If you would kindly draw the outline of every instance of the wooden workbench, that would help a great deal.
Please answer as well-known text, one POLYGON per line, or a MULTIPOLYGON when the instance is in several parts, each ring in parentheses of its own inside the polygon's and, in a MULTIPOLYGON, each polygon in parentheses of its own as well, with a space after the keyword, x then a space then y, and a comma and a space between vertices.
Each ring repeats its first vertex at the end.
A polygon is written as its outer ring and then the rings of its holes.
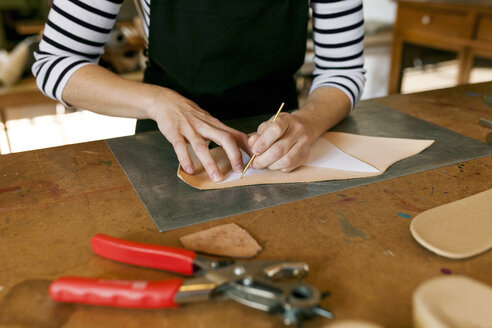
MULTIPOLYGON (((292 203, 159 234, 122 170, 104 142, 100 141, 8 155, 0 156, 0 327, 283 327, 280 319, 229 301, 213 301, 186 305, 177 309, 153 310, 127 310, 75 305, 60 305, 51 301, 47 292, 50 281, 62 275, 74 275, 126 279, 168 279, 176 275, 112 262, 95 256, 90 249, 89 240, 95 233, 103 233, 136 241, 179 246, 179 236, 233 221, 248 230, 265 248, 256 259, 281 259, 307 262, 311 269, 307 281, 332 294, 321 305, 333 311, 337 319, 354 318, 368 320, 389 327, 407 327, 411 325, 411 295, 416 286, 427 279, 448 273, 465 275, 492 284, 492 251, 468 260, 450 260, 434 255, 415 242, 409 232, 410 219, 402 217, 405 213, 412 217, 425 210, 492 188, 492 156, 292 203)), ((477 124, 480 117, 492 119, 492 107, 485 102, 482 95, 492 93, 492 82, 410 95, 396 95, 374 100, 479 140, 483 140, 488 129, 477 124)), ((328 323, 327 319, 317 318, 307 323, 304 327, 318 327, 328 323)))

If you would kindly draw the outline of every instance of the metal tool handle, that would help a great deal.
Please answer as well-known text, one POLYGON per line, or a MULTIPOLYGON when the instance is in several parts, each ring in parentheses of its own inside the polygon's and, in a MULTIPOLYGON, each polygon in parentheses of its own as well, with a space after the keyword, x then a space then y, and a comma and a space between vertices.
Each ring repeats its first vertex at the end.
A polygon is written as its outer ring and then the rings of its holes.
POLYGON ((76 303, 131 308, 165 308, 179 306, 173 300, 183 282, 182 278, 164 281, 134 281, 108 280, 93 278, 64 277, 56 280, 50 286, 50 295, 52 299, 59 302, 76 303))
POLYGON ((152 245, 124 240, 102 234, 97 234, 91 240, 91 245, 94 252, 99 255, 108 259, 120 262, 139 266, 155 268, 188 275, 193 275, 193 262, 196 256, 193 251, 177 248, 162 246, 152 245))

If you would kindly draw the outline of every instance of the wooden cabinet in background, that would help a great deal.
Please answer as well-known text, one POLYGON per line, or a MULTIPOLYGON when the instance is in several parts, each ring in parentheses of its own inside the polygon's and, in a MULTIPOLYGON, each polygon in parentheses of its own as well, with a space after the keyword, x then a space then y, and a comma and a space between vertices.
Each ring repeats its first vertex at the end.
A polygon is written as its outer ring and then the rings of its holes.
POLYGON ((394 28, 394 33, 392 49, 392 59, 389 83, 389 94, 400 92, 403 69, 402 60, 404 55, 403 48, 405 44, 409 44, 436 49, 455 52, 457 56, 459 65, 458 71, 457 84, 463 84, 469 81, 470 73, 476 57, 492 58, 492 0, 431 0, 427 1, 417 0, 396 0, 398 4, 397 16, 394 28))

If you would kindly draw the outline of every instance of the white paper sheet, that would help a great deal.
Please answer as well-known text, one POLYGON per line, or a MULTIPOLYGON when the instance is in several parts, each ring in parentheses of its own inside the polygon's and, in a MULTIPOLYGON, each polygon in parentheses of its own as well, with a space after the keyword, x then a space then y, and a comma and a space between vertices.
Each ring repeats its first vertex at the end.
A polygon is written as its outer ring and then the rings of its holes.
MULTIPOLYGON (((231 170, 225 177, 223 181, 219 182, 222 183, 238 180, 241 176, 242 172, 241 173, 237 173, 231 170)), ((250 157, 247 153, 242 150, 241 151, 243 163, 246 166, 250 159, 250 157)), ((258 173, 264 171, 263 169, 261 170, 255 170, 251 168, 249 168, 246 172, 243 177, 244 177, 258 173)))
MULTIPOLYGON (((357 172, 377 173, 381 172, 372 166, 353 157, 345 153, 330 142, 323 138, 319 138, 311 147, 311 154, 305 165, 306 166, 310 166, 357 172)), ((241 173, 230 171, 225 177, 222 183, 238 180, 241 176, 241 173)), ((244 175, 244 177, 264 171, 265 170, 255 170, 250 167, 244 175)), ((244 166, 249 162, 250 158, 248 154, 241 150, 244 166)))
POLYGON ((370 165, 347 154, 342 151, 330 142, 323 138, 319 138, 311 147, 311 154, 307 161, 304 165, 309 166, 328 168, 348 171, 359 172, 376 173, 380 171, 370 165))

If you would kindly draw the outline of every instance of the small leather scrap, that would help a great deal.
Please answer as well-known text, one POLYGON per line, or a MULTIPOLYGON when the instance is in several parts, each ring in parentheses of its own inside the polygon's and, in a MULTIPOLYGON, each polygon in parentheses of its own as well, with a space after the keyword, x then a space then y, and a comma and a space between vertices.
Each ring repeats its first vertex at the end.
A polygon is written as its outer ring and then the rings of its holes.
POLYGON ((199 252, 215 255, 238 258, 249 258, 258 254, 263 249, 250 234, 244 229, 233 223, 218 226, 181 237, 180 240, 186 248, 199 252))
POLYGON ((492 313, 491 309, 492 299, 492 287, 480 281, 463 276, 455 275, 435 278, 424 282, 416 288, 413 294, 412 307, 414 327, 425 328, 466 327, 492 327, 492 313))
POLYGON ((347 319, 343 320, 339 320, 329 324, 325 326, 322 327, 324 328, 383 328, 382 326, 369 322, 356 319, 347 319))
POLYGON ((471 257, 485 252, 492 248, 492 189, 485 191, 454 202, 443 205, 426 211, 417 215, 412 221, 410 225, 410 230, 414 238, 423 246, 438 255, 454 259, 462 259, 471 257))

